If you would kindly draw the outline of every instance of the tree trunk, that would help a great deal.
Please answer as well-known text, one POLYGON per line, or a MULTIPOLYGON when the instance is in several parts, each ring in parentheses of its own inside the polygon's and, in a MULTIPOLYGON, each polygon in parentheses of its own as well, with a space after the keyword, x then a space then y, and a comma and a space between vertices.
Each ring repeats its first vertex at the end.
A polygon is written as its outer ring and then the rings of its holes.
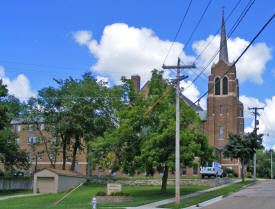
POLYGON ((242 159, 241 161, 241 174, 242 182, 246 181, 245 180, 244 177, 244 163, 242 159))
POLYGON ((62 169, 65 170, 66 170, 66 157, 67 159, 66 153, 67 145, 67 141, 66 137, 62 137, 62 143, 63 147, 62 148, 63 160, 62 169))
POLYGON ((78 149, 80 144, 79 139, 77 136, 76 139, 74 140, 76 140, 74 144, 73 151, 72 161, 71 168, 70 170, 73 171, 75 170, 75 166, 76 160, 77 149, 78 149))
POLYGON ((166 193, 167 184, 168 176, 169 167, 165 165, 164 172, 162 179, 162 182, 161 193, 164 193, 162 194, 166 193))
POLYGON ((91 157, 89 155, 90 151, 91 153, 91 149, 88 144, 87 142, 87 169, 86 173, 87 177, 91 177, 91 157))

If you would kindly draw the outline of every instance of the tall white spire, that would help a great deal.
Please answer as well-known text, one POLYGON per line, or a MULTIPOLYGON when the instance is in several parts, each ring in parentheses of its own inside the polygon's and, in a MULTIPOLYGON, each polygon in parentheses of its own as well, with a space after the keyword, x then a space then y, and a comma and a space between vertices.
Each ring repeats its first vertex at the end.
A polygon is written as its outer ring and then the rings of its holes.
POLYGON ((221 34, 220 45, 219 60, 221 60, 221 59, 227 63, 229 63, 228 58, 227 40, 225 29, 224 16, 224 9, 222 15, 222 19, 221 34))

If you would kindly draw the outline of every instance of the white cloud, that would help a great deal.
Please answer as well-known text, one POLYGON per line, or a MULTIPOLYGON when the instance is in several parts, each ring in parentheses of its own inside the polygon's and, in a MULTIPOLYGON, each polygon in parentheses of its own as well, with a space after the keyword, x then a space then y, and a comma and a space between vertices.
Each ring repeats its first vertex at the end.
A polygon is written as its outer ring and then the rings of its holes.
POLYGON ((109 81, 108 77, 98 76, 96 78, 97 82, 104 82, 107 87, 110 87, 109 81))
MULTIPOLYGON (((263 82, 262 75, 265 69, 265 65, 271 58, 271 49, 264 43, 256 43, 250 47, 240 60, 236 65, 238 79, 242 82, 249 80, 255 83, 259 84, 263 82)), ((196 42, 192 45, 194 51, 198 54, 204 49, 204 47, 211 43, 207 49, 202 54, 198 62, 202 66, 204 67, 216 52, 219 48, 220 40, 220 35, 215 36, 211 35, 205 40, 201 40, 196 42)), ((231 63, 236 60, 249 43, 249 42, 238 37, 234 39, 229 39, 227 43, 228 47, 229 60, 231 63)), ((219 56, 217 55, 214 61, 216 64, 219 56)), ((212 64, 208 65, 211 67, 212 64)), ((210 69, 209 67, 208 73, 210 69)))
MULTIPOLYGON (((150 79, 151 72, 154 68, 160 70, 165 57, 171 45, 171 41, 161 40, 155 35, 153 31, 147 28, 140 28, 130 27, 126 24, 120 23, 116 23, 105 27, 100 42, 92 39, 92 33, 89 31, 79 31, 73 34, 75 41, 81 45, 87 46, 91 54, 92 54, 97 58, 97 62, 91 69, 100 73, 108 75, 115 83, 119 83, 122 75, 129 77, 134 74, 139 74, 141 77, 141 84, 143 85, 146 81, 150 79)), ((166 60, 165 64, 174 65, 177 63, 177 58, 180 54, 185 63, 189 63, 195 58, 190 56, 186 56, 183 50, 184 45, 176 41, 169 55, 166 60)))
MULTIPOLYGON (((268 148, 269 148, 275 145, 275 128, 274 130, 275 124, 275 116, 274 118, 275 112, 275 96, 274 96, 270 99, 266 99, 264 103, 260 102, 258 99, 251 97, 241 96, 240 99, 243 103, 244 104, 244 108, 257 106, 255 107, 264 107, 264 110, 259 111, 260 115, 260 117, 258 117, 259 121, 259 133, 263 133, 264 135, 264 140, 263 144, 268 148)), ((246 132, 250 132, 253 130, 254 126, 254 121, 252 121, 250 126, 248 126, 245 130, 246 132)), ((244 116, 248 116, 249 112, 248 112, 244 114, 248 114, 244 116)))
POLYGON ((10 79, 6 77, 4 67, 0 66, 0 79, 4 80, 3 81, 3 84, 7 85, 8 93, 11 95, 13 95, 18 98, 22 101, 26 100, 30 97, 35 96, 35 93, 31 90, 30 83, 28 79, 25 75, 21 74, 18 75, 14 80, 10 80, 10 79))
POLYGON ((86 31, 82 30, 83 31, 78 31, 74 33, 73 34, 74 39, 81 45, 87 44, 90 40, 92 36, 92 33, 90 31, 86 31))
MULTIPOLYGON (((191 81, 186 81, 188 82, 182 81, 181 80, 180 87, 184 88, 183 89, 182 94, 188 98, 193 102, 196 102, 199 97, 200 93, 198 89, 195 85, 190 85, 191 83, 191 81)), ((200 102, 201 107, 206 110, 207 106, 206 108, 206 101, 205 96, 200 102)))

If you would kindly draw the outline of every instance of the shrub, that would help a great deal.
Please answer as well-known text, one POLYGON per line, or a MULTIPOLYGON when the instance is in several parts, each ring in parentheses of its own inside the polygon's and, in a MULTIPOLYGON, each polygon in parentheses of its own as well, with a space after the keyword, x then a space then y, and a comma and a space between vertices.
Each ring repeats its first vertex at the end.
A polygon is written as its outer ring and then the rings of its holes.
POLYGON ((224 168, 223 171, 223 175, 224 177, 230 175, 228 174, 233 174, 233 170, 229 168, 224 168))
POLYGON ((99 196, 106 196, 106 192, 102 191, 99 191, 94 195, 99 196))
POLYGON ((130 193, 126 192, 114 192, 109 195, 113 196, 130 196, 130 193))
POLYGON ((229 178, 233 178, 234 177, 233 174, 228 174, 228 176, 229 178))
POLYGON ((247 172, 245 176, 247 178, 252 178, 253 177, 251 173, 249 172, 247 172))

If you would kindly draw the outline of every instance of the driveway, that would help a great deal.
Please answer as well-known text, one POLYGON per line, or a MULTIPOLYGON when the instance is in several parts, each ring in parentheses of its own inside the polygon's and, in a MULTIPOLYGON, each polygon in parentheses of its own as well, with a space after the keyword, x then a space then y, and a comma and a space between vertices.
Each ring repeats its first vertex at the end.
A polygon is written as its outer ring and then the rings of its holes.
POLYGON ((205 209, 274 209, 275 207, 275 180, 271 180, 273 181, 262 181, 255 184, 230 195, 226 198, 218 202, 212 204, 202 208, 205 209))

